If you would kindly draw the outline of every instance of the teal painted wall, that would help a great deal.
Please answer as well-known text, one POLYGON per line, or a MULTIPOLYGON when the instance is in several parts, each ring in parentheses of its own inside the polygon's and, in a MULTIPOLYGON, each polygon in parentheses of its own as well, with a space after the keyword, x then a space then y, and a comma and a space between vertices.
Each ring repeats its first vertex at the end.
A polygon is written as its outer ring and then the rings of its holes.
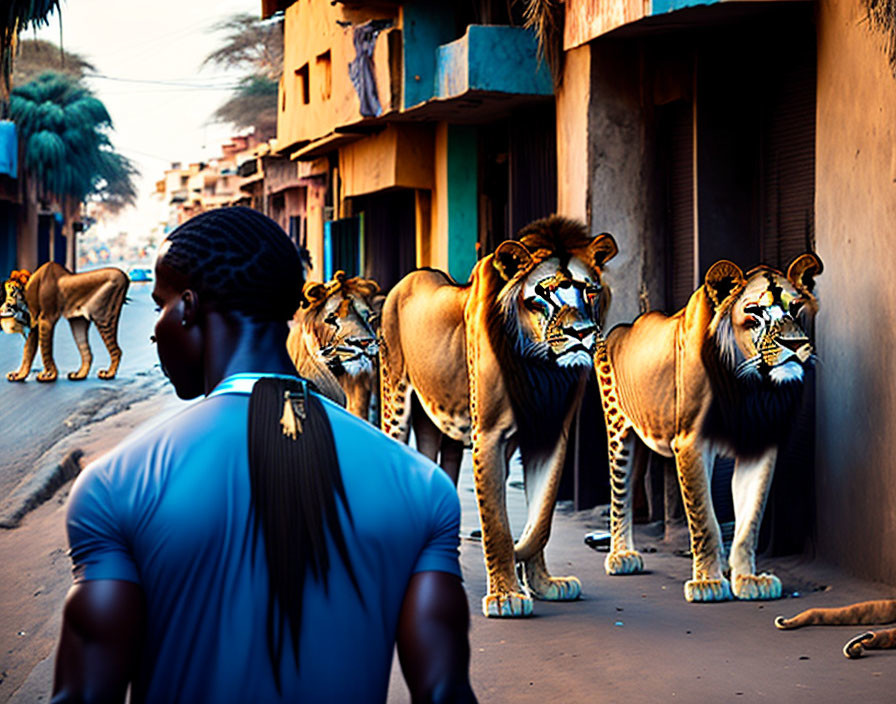
POLYGON ((715 4, 721 0, 653 0, 650 15, 657 15, 677 10, 697 6, 715 4))
POLYGON ((422 4, 406 3, 403 7, 403 21, 402 32, 404 69, 403 74, 404 85, 402 107, 405 109, 429 100, 434 96, 436 87, 436 57, 437 47, 450 41, 455 38, 455 21, 452 3, 436 4, 422 4))
POLYGON ((519 27, 488 25, 470 25, 463 37, 438 48, 437 75, 438 97, 445 98, 460 95, 469 90, 477 90, 529 95, 552 95, 554 86, 547 65, 537 59, 537 39, 532 31, 519 27))
POLYGON ((478 230, 478 210, 477 203, 478 181, 477 177, 478 137, 476 127, 452 125, 448 127, 447 166, 448 241, 448 267, 450 275, 459 282, 467 282, 476 260, 476 246, 478 230))

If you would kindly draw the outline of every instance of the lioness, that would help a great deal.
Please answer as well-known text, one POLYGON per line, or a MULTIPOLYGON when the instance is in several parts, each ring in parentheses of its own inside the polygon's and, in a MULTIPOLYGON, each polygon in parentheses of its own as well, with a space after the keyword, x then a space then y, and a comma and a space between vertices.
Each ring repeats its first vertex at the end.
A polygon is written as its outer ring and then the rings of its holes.
POLYGON ((371 401, 378 384, 377 371, 379 318, 384 297, 375 281, 358 277, 349 277, 342 271, 337 271, 328 283, 307 282, 303 288, 304 303, 294 316, 294 323, 287 339, 287 350, 299 373, 316 384, 322 393, 365 420, 369 420, 371 401))
POLYGON ((488 592, 481 603, 485 616, 512 617, 532 614, 532 597, 549 600, 578 599, 582 587, 577 577, 552 577, 547 571, 543 551, 547 541, 567 444, 569 425, 582 395, 610 295, 602 281, 602 267, 618 250, 611 235, 589 236, 583 224, 555 216, 532 223, 519 232, 519 241, 505 241, 474 266, 470 282, 461 286, 439 270, 418 270, 407 275, 390 291, 383 308, 381 332, 381 374, 382 430, 407 442, 413 395, 439 431, 459 442, 472 443, 474 478, 482 528, 482 541, 488 577, 488 592), (518 446, 521 452, 529 517, 523 535, 515 546, 510 532, 505 501, 506 462, 518 446), (521 585, 515 567, 520 564, 521 585))
POLYGON ((13 276, 4 283, 5 300, 0 310, 3 331, 10 333, 19 332, 25 337, 24 355, 19 370, 7 374, 8 381, 25 381, 30 371, 33 360, 39 344, 44 369, 36 377, 39 382, 55 382, 58 372, 53 358, 52 349, 54 327, 61 316, 68 319, 81 356, 81 367, 67 376, 71 380, 86 379, 93 359, 88 340, 89 322, 94 322, 110 355, 110 367, 97 372, 100 379, 112 379, 116 374, 122 354, 117 342, 117 332, 121 309, 125 301, 129 283, 128 277, 119 269, 112 267, 74 274, 58 263, 50 262, 41 266, 31 275, 24 271, 13 272, 13 276))
POLYGON ((691 538, 693 577, 683 587, 687 601, 713 601, 738 599, 769 599, 781 597, 781 583, 776 576, 755 571, 755 545, 780 442, 788 434, 801 397, 805 366, 812 361, 812 347, 797 318, 817 311, 813 278, 822 271, 821 261, 811 252, 795 259, 785 275, 768 267, 758 267, 745 274, 731 261, 721 260, 708 269, 704 284, 692 295, 686 307, 671 317, 655 311, 641 316, 633 324, 616 326, 599 346, 594 360, 607 427, 612 493, 611 520, 611 550, 604 563, 609 575, 641 571, 644 562, 632 542, 632 512, 629 466, 635 432, 648 447, 662 455, 675 458, 691 538), (736 522, 734 538, 727 564, 723 560, 720 528, 713 509, 710 488, 711 471, 717 455, 737 458, 732 482, 736 522))

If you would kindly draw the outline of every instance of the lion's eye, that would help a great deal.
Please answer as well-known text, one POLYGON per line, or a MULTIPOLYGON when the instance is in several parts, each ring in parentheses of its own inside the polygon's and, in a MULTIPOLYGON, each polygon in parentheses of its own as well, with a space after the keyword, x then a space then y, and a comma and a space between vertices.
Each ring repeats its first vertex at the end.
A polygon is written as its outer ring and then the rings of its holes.
POLYGON ((747 315, 744 320, 743 326, 747 329, 753 329, 760 326, 761 322, 759 318, 755 316, 751 315, 747 315))
POLYGON ((328 324, 334 325, 338 322, 338 317, 335 312, 328 315, 324 318, 324 322, 328 324))
POLYGON ((524 299, 523 304, 526 309, 535 313, 543 313, 547 310, 547 306, 539 299, 535 297, 531 297, 524 299))

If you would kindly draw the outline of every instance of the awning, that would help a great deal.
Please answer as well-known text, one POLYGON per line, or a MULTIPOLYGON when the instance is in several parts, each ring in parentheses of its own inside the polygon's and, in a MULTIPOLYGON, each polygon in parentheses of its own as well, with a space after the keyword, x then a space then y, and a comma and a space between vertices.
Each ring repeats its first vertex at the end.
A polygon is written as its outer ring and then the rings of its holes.
POLYGON ((15 123, 8 121, 0 121, 0 174, 5 174, 17 179, 18 171, 17 161, 18 149, 17 133, 15 123))

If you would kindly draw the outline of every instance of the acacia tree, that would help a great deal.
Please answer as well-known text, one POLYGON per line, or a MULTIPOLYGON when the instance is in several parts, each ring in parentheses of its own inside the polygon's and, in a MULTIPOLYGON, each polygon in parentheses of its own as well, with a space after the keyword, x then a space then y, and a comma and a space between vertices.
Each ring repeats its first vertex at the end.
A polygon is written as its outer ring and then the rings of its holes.
POLYGON ((108 135, 112 121, 103 103, 85 86, 74 77, 53 73, 46 73, 26 84, 13 89, 10 96, 10 117, 16 123, 23 149, 23 166, 40 199, 57 201, 68 216, 74 214, 81 203, 92 197, 119 209, 136 201, 136 191, 133 179, 137 172, 131 161, 114 151, 108 135))
POLYGON ((81 55, 74 52, 64 51, 57 45, 49 41, 38 39, 21 39, 18 43, 12 77, 12 86, 20 86, 26 84, 40 75, 47 72, 63 73, 76 78, 82 78, 85 72, 96 72, 96 67, 81 55))
POLYGON ((261 140, 274 136, 276 132, 278 86, 283 64, 283 32, 282 19, 261 20, 250 14, 236 14, 213 26, 212 30, 226 33, 223 44, 204 59, 203 66, 212 65, 243 71, 245 74, 228 100, 215 111, 213 120, 230 123, 238 130, 254 128, 256 136, 261 140))
POLYGON ((18 36, 21 30, 29 26, 39 27, 47 23, 47 17, 54 11, 59 11, 59 0, 4 0, 3 8, 0 12, 0 73, 3 77, 0 81, 0 96, 4 96, 9 87, 9 80, 12 69, 13 56, 18 36))

